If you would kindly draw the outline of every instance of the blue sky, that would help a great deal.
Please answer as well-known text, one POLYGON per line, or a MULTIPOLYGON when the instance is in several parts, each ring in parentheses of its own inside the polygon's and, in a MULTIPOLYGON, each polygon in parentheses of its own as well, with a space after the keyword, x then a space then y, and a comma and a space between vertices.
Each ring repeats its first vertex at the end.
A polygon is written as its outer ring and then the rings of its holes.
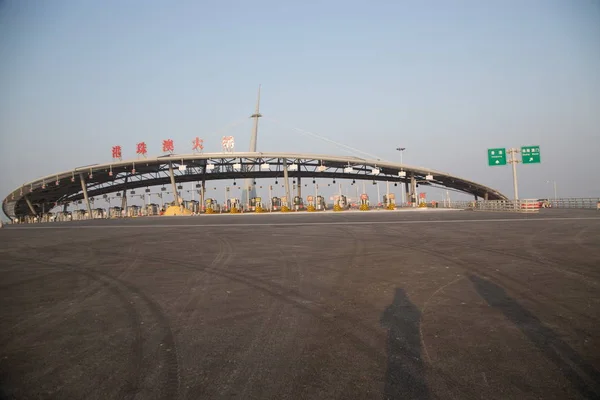
POLYGON ((238 150, 247 150, 252 123, 247 118, 253 111, 258 83, 263 89, 258 150, 348 154, 345 150, 288 128, 296 126, 389 160, 399 159, 396 146, 407 147, 403 161, 452 173, 489 185, 512 196, 512 175, 509 167, 487 167, 486 148, 539 145, 543 154, 541 165, 519 165, 520 197, 550 197, 552 190, 547 180, 556 180, 560 196, 600 197, 600 171, 595 160, 600 149, 600 2, 591 0, 465 1, 224 1, 14 1, 0 3, 0 198, 26 181, 77 166, 110 161, 112 145, 122 145, 125 157, 135 158, 135 142, 147 141, 150 153, 159 155, 162 138, 174 138, 177 153, 190 151, 193 137, 203 137, 207 151, 220 151, 221 129, 232 123, 241 122, 226 132, 235 136, 238 150))

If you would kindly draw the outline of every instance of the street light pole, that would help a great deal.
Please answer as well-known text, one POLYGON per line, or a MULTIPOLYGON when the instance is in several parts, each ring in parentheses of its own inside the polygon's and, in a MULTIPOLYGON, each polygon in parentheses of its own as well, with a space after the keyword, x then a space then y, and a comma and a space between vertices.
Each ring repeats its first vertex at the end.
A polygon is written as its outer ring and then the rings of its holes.
MULTIPOLYGON (((404 147, 399 147, 395 149, 400 152, 400 164, 403 165, 403 152, 407 149, 404 147)), ((402 182, 400 182, 401 190, 401 202, 402 206, 404 206, 405 198, 404 194, 404 190, 402 190, 402 182)))
POLYGON ((403 152, 407 149, 403 147, 399 147, 395 149, 400 152, 400 164, 403 164, 402 158, 403 152))

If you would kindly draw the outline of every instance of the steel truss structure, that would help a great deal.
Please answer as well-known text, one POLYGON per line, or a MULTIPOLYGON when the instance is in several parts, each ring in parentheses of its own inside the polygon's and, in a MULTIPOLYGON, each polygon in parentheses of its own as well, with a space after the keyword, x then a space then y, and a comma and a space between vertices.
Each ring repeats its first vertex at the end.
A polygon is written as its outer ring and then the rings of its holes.
POLYGON ((116 192, 176 183, 194 182, 202 183, 213 180, 255 178, 284 178, 284 160, 290 178, 321 178, 382 181, 405 183, 407 193, 417 184, 450 189, 470 194, 478 198, 493 200, 507 200, 506 196, 492 188, 442 172, 424 168, 355 157, 309 154, 284 153, 235 152, 231 153, 218 153, 171 155, 145 159, 130 160, 84 166, 68 171, 50 175, 27 183, 12 191, 3 201, 2 207, 5 214, 12 219, 26 216, 39 215, 55 207, 86 199, 86 195, 90 199, 116 192))

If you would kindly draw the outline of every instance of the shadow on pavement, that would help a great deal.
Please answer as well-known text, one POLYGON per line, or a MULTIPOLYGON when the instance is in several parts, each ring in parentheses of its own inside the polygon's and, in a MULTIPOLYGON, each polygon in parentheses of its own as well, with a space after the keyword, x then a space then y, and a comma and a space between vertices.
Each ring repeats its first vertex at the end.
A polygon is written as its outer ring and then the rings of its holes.
POLYGON ((425 376, 425 366, 421 354, 421 345, 419 325, 420 321, 420 312, 415 305, 410 302, 403 289, 397 288, 392 304, 386 308, 381 318, 381 325, 388 329, 387 350, 388 363, 385 380, 384 399, 429 399, 425 376))
POLYGON ((600 399, 600 372, 587 362, 574 350, 568 344, 561 340, 555 332, 543 324, 538 318, 512 298, 508 296, 504 289, 492 282, 470 274, 468 278, 472 281, 477 292, 489 305, 500 310, 512 323, 516 325, 525 336, 540 349, 544 356, 554 363, 563 374, 585 398, 594 399, 600 399))

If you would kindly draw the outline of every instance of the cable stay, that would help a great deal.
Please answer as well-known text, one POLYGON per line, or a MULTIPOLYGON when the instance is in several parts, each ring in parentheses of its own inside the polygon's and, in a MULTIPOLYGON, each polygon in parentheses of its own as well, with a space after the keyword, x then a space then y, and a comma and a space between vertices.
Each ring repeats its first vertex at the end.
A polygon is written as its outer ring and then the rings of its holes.
POLYGON ((333 144, 358 157, 363 158, 365 155, 372 159, 380 161, 386 161, 378 156, 365 152, 344 144, 340 143, 328 138, 321 135, 298 128, 283 124, 283 123, 273 118, 267 117, 263 117, 263 119, 269 120, 283 127, 284 128, 293 130, 303 134, 308 135, 313 137, 333 144))

